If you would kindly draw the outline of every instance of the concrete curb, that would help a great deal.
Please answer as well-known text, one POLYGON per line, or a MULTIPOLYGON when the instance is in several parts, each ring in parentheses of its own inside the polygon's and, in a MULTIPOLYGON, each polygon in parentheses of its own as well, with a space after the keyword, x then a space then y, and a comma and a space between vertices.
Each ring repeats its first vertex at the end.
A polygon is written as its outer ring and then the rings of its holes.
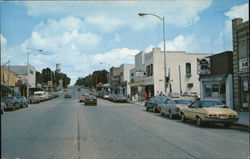
POLYGON ((234 126, 238 126, 250 129, 250 126, 248 125, 243 124, 239 123, 233 123, 234 126))

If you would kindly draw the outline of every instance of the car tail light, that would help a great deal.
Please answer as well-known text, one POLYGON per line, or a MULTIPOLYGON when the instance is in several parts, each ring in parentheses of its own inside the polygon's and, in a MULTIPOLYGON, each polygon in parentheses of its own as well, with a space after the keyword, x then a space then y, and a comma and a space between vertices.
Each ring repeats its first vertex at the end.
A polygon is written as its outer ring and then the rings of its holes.
POLYGON ((207 116, 212 117, 217 117, 217 115, 215 114, 210 114, 207 116))

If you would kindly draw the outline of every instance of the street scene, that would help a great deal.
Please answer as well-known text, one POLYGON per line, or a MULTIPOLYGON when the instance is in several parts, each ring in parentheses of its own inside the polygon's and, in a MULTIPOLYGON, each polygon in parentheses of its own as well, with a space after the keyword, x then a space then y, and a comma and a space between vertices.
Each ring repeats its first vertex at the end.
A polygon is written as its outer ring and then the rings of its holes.
POLYGON ((184 159, 188 158, 203 159, 249 159, 250 153, 250 138, 249 113, 250 109, 249 38, 249 2, 245 0, 230 0, 224 1, 214 0, 136 1, 6 1, 0 2, 1 12, 1 87, 0 91, 1 103, 1 159, 134 159, 184 159))
POLYGON ((18 111, 8 112, 2 116, 2 158, 9 158, 87 158, 179 158, 247 158, 249 153, 249 143, 247 139, 249 138, 249 133, 234 126, 230 129, 226 129, 221 125, 210 125, 206 127, 199 128, 192 122, 188 122, 184 123, 177 119, 172 120, 157 113, 147 112, 144 106, 127 103, 116 103, 99 98, 97 100, 97 106, 87 106, 79 102, 79 95, 90 92, 84 89, 80 91, 75 88, 70 88, 66 91, 71 94, 72 98, 64 98, 63 93, 59 97, 49 101, 38 104, 30 104, 28 108, 25 108, 18 111))

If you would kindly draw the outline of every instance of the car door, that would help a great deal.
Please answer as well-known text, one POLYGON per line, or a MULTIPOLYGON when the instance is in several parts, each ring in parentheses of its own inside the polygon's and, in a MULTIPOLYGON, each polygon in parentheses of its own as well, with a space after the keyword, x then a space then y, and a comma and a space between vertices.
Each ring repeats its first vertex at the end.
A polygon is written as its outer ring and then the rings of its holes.
POLYGON ((165 113, 166 113, 166 108, 168 107, 168 103, 169 99, 164 100, 162 103, 159 104, 159 105, 161 109, 162 112, 165 113))
POLYGON ((200 102, 198 101, 196 101, 192 106, 191 110, 192 109, 190 112, 190 118, 195 120, 198 113, 199 115, 200 111, 200 107, 199 106, 200 102))
POLYGON ((185 117, 191 119, 193 119, 193 116, 195 112, 195 108, 198 104, 198 101, 193 101, 195 102, 191 103, 187 109, 185 109, 185 117))

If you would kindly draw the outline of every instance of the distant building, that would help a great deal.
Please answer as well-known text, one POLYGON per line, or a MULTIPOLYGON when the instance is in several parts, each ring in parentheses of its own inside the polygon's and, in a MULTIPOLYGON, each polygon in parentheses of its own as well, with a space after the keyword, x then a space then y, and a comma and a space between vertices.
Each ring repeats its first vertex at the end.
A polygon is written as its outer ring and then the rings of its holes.
POLYGON ((249 85, 249 79, 250 81, 249 74, 249 25, 249 21, 243 23, 243 21, 241 18, 237 18, 232 20, 233 41, 233 85, 234 101, 234 105, 237 110, 244 109, 249 111, 250 109, 249 98, 250 100, 249 85))
POLYGON ((120 68, 118 67, 111 67, 110 70, 109 78, 110 88, 112 94, 117 94, 119 92, 119 88, 118 88, 120 80, 120 68))
POLYGON ((135 55, 135 64, 134 68, 130 70, 130 82, 129 86, 131 87, 131 92, 132 100, 139 101, 143 100, 142 99, 144 88, 144 78, 146 74, 144 68, 144 52, 141 52, 135 55))
POLYGON ((1 67, 1 97, 9 96, 10 95, 14 95, 18 93, 18 91, 16 87, 15 88, 16 83, 18 80, 17 74, 13 72, 12 73, 9 69, 9 67, 1 67))
POLYGON ((125 95, 126 95, 126 96, 131 94, 130 85, 129 87, 130 79, 130 71, 133 67, 134 69, 134 64, 124 64, 120 65, 120 83, 119 88, 120 86, 120 90, 119 92, 125 95))
POLYGON ((35 88, 36 86, 36 71, 35 67, 34 67, 30 65, 29 66, 29 73, 28 71, 28 67, 26 66, 10 66, 10 71, 15 72, 17 75, 19 80, 20 80, 24 83, 22 84, 26 84, 28 80, 29 86, 31 88, 35 88))

